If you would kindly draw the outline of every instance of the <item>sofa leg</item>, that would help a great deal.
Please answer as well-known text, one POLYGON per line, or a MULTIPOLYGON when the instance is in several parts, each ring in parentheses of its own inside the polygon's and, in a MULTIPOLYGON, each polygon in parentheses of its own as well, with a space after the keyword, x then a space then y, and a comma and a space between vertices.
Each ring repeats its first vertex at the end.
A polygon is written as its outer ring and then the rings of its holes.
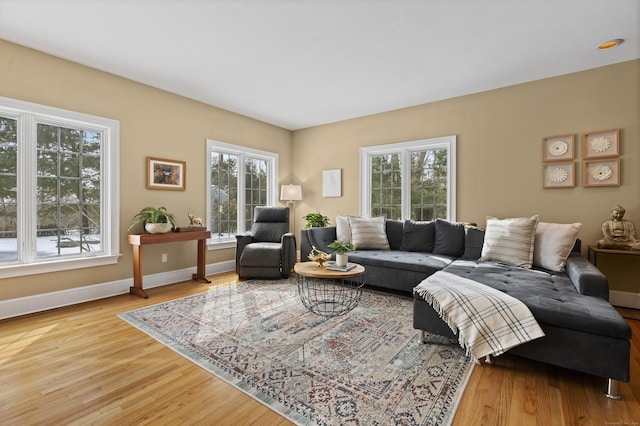
POLYGON ((607 388, 605 392, 605 396, 612 399, 616 400, 620 400, 623 398, 622 397, 619 392, 619 382, 613 379, 609 378, 607 384, 607 388))
POLYGON ((422 330, 420 330, 419 337, 421 343, 426 343, 427 335, 426 331, 422 330))

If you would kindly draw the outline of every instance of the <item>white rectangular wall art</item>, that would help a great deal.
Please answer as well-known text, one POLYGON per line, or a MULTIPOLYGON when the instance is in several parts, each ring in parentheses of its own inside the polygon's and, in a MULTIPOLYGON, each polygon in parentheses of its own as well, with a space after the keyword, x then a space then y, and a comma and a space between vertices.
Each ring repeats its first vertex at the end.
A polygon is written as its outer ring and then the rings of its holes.
POLYGON ((330 170, 323 170, 323 197, 341 197, 341 169, 334 169, 330 170))

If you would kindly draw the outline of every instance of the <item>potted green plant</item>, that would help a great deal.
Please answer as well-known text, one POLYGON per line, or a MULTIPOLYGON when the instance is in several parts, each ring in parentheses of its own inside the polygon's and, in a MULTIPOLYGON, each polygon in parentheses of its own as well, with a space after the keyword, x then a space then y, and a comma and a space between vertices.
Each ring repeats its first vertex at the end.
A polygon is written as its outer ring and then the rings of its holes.
POLYGON ((326 216, 325 216, 318 212, 314 213, 310 213, 302 217, 307 221, 305 228, 322 227, 328 226, 330 223, 330 219, 326 216))
POLYGON ((128 230, 130 230, 139 223, 143 223, 146 231, 149 233, 166 233, 172 230, 176 225, 175 216, 167 211, 165 207, 156 208, 152 207, 145 207, 134 216, 134 220, 128 230))
POLYGON ((355 246, 350 242, 345 242, 337 240, 327 245, 327 247, 335 251, 336 255, 336 266, 346 266, 348 262, 348 257, 347 252, 350 251, 355 250, 355 246))

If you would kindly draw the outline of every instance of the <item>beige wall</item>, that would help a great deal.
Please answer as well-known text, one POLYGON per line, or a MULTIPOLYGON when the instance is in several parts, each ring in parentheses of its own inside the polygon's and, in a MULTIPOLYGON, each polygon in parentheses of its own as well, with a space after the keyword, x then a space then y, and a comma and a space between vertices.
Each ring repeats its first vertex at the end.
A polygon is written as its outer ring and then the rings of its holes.
POLYGON ((609 217, 611 208, 619 203, 627 209, 626 218, 640 226, 640 60, 629 62, 495 90, 302 130, 294 132, 293 167, 294 182, 302 184, 304 199, 296 209, 297 218, 317 209, 334 220, 336 214, 359 214, 359 147, 451 135, 457 135, 457 219, 485 225, 485 216, 508 217, 539 214, 542 221, 584 223, 580 236, 586 245, 594 243, 600 235, 600 223, 609 217), (586 188, 582 186, 582 152, 577 149, 578 186, 567 189, 543 189, 542 137, 572 133, 576 135, 576 148, 581 147, 581 137, 586 131, 621 128, 621 150, 622 186, 616 187, 586 188), (322 169, 343 169, 343 196, 339 198, 322 198, 322 169))
MULTIPOLYGON (((292 136, 290 131, 124 79, 0 40, 0 96, 111 118, 120 121, 120 248, 122 256, 116 265, 0 280, 0 300, 78 287, 128 278, 132 277, 132 251, 126 241, 127 229, 135 213, 147 205, 165 206, 179 218, 179 224, 188 225, 187 212, 191 211, 199 215, 205 214, 205 155, 207 138, 279 153, 281 183, 288 183, 292 136), (145 185, 146 156, 187 161, 186 191, 148 190, 145 185)), ((151 274, 195 266, 195 242, 184 242, 170 246, 162 245, 145 247, 144 274, 151 274), (170 255, 168 263, 160 263, 160 252, 166 252, 170 255)), ((208 251, 207 262, 212 263, 233 259, 234 249, 208 251)))
MULTIPOLYGON (((121 213, 121 259, 117 265, 0 280, 0 300, 131 278, 131 252, 126 240, 126 231, 132 216, 144 205, 163 205, 185 220, 187 211, 205 214, 205 139, 209 138, 280 153, 280 182, 302 184, 304 201, 296 203, 295 213, 298 236, 304 214, 318 210, 334 219, 336 214, 359 214, 359 147, 449 135, 458 136, 458 220, 479 222, 483 226, 486 214, 501 217, 540 214, 543 221, 582 222, 584 226, 580 236, 589 244, 598 239, 600 222, 608 217, 610 208, 618 202, 627 208, 627 218, 640 225, 640 80, 640 60, 487 92, 292 132, 0 40, 0 95, 21 100, 112 118, 120 121, 121 213), (541 138, 570 132, 580 136, 586 131, 621 128, 623 186, 609 188, 542 189, 541 138), (145 189, 145 160, 147 155, 187 161, 187 190, 183 192, 145 189), (343 169, 343 197, 322 198, 322 169, 343 169)), ((185 248, 145 247, 145 275, 194 266, 192 243, 183 243, 185 248), (169 263, 159 263, 160 252, 169 252, 169 263)), ((232 259, 234 250, 208 252, 207 263, 213 263, 232 259)), ((581 166, 579 153, 576 165, 581 166)))

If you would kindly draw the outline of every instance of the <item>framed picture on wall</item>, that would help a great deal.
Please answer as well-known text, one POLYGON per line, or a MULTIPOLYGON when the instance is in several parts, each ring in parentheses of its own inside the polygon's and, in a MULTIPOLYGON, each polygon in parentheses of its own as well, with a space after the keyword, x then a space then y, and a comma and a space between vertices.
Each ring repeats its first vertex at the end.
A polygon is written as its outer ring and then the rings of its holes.
POLYGON ((152 189, 185 190, 186 186, 186 162, 182 161, 171 160, 158 158, 147 157, 147 188, 152 189))
POLYGON ((576 178, 575 161, 569 161, 567 162, 552 162, 544 163, 544 175, 543 188, 568 188, 575 187, 576 183, 576 178))
POLYGON ((609 186, 619 186, 621 182, 620 158, 607 158, 609 159, 587 160, 583 160, 583 185, 586 187, 609 186))
POLYGON ((563 135, 547 137, 543 138, 543 161, 547 162, 550 161, 565 161, 574 159, 575 135, 572 134, 568 135, 563 135))
POLYGON ((609 130, 605 130, 586 133, 583 136, 582 150, 584 159, 591 158, 620 156, 619 129, 611 129, 609 130))

